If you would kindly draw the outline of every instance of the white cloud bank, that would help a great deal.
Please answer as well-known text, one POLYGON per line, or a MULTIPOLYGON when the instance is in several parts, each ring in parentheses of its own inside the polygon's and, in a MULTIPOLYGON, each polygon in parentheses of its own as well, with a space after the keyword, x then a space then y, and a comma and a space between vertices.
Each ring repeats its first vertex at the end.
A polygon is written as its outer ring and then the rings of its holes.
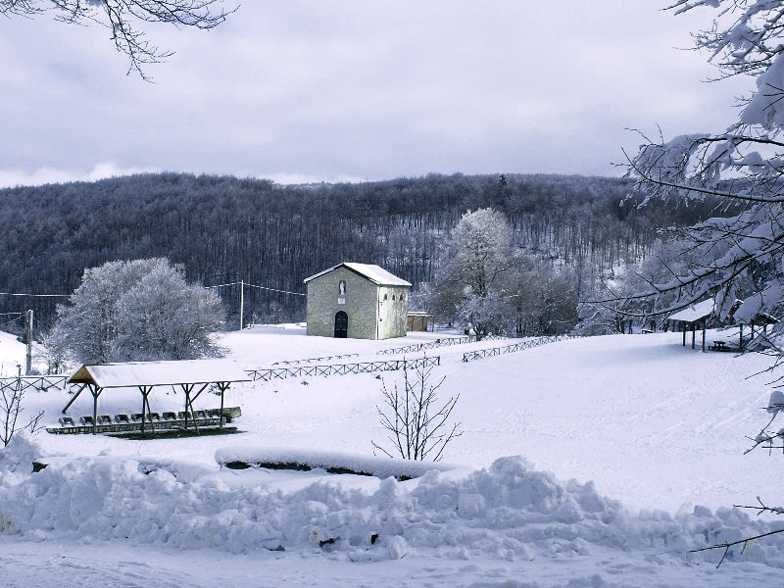
POLYGON ((18 169, 0 169, 0 188, 23 186, 37 186, 51 184, 83 181, 91 182, 107 178, 161 171, 154 168, 124 168, 110 162, 104 162, 96 165, 90 170, 85 172, 48 167, 36 169, 29 172, 18 169))

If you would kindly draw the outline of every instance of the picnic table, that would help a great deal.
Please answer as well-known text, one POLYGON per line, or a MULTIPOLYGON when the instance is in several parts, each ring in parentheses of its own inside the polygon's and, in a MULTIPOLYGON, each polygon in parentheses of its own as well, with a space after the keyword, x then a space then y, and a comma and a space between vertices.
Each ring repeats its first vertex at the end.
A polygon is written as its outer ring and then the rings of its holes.
POLYGON ((737 347, 731 346, 725 341, 720 340, 716 340, 708 349, 712 351, 727 352, 737 351, 737 347))

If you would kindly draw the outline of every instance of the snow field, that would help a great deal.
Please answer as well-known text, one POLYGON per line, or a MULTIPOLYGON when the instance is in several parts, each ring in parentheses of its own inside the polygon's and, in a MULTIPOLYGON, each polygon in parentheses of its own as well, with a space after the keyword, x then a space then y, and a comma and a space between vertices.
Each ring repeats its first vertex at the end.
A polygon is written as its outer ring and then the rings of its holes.
MULTIPOLYGON (((561 342, 511 355, 467 364, 460 363, 461 346, 428 351, 443 358, 440 373, 448 376, 441 395, 461 394, 456 416, 465 431, 446 451, 447 466, 404 483, 391 478, 397 463, 377 477, 255 469, 236 471, 218 467, 227 457, 303 459, 326 466, 336 461, 365 467, 378 463, 369 441, 383 438, 376 414, 380 382, 371 374, 288 380, 230 390, 227 404, 242 406, 241 435, 141 442, 89 436, 21 436, 0 455, 0 547, 14 550, 12 560, 0 559, 0 573, 11 574, 20 588, 30 586, 12 572, 37 557, 39 546, 52 553, 69 545, 89 547, 123 570, 113 553, 129 545, 172 572, 188 570, 189 557, 243 567, 234 577, 219 576, 226 587, 254 585, 237 579, 258 570, 258 586, 356 584, 411 586, 736 586, 781 580, 784 536, 777 535, 733 551, 718 571, 719 550, 693 554, 689 551, 783 527, 783 520, 751 517, 730 505, 763 497, 774 503, 779 500, 780 458, 759 451, 741 455, 764 421, 769 392, 761 381, 746 377, 764 367, 766 358, 701 353, 680 347, 678 334, 594 338, 561 342), (29 464, 38 457, 50 465, 34 475, 29 464)), ((233 357, 249 368, 270 364, 260 358, 335 355, 334 341, 260 329, 226 336, 233 357)), ((28 396, 30 412, 44 406, 52 422, 68 397, 49 393, 28 396)), ((208 572, 179 583, 124 583, 118 575, 117 586, 206 586, 217 577, 208 572)), ((100 398, 107 412, 135 410, 137 394, 100 398)), ((392 342, 349 342, 366 361, 379 345, 411 344, 410 337, 392 342)), ((164 392, 151 400, 161 411, 182 400, 164 392)), ((90 570, 103 569, 98 560, 80 561, 90 570)), ((389 386, 396 376, 382 375, 389 386)))

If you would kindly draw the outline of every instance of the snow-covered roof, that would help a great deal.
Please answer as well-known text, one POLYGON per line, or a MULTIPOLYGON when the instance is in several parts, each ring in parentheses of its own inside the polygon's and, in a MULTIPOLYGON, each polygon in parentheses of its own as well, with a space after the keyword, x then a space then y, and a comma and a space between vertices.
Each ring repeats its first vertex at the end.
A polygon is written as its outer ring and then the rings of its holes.
POLYGON ((677 312, 669 316, 669 320, 687 322, 693 322, 708 317, 714 310, 714 299, 708 299, 677 312))
POLYGON ((307 278, 303 281, 306 283, 309 281, 331 272, 341 267, 345 267, 357 273, 379 285, 401 286, 410 287, 410 283, 394 275, 375 264, 366 264, 351 262, 344 262, 307 278))
POLYGON ((90 365, 84 365, 69 378, 68 383, 84 383, 96 385, 100 388, 109 388, 187 384, 203 384, 217 382, 228 382, 251 381, 250 377, 236 362, 229 360, 193 360, 185 361, 135 362, 90 365))
POLYGON ((744 324, 755 323, 759 324, 764 323, 772 324, 778 322, 778 319, 765 312, 769 309, 773 308, 782 297, 784 293, 779 285, 768 288, 745 299, 740 306, 735 312, 734 316, 737 321, 744 324))

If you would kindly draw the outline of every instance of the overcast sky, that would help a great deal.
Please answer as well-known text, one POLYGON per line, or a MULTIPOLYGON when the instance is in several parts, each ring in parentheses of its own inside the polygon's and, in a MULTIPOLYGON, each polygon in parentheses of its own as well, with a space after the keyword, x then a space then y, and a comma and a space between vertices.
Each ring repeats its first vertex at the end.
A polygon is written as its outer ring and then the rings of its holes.
POLYGON ((171 171, 269 178, 282 183, 378 180, 435 173, 545 173, 619 175, 613 164, 623 161, 622 147, 633 152, 639 141, 629 126, 656 135, 658 123, 667 137, 688 132, 721 130, 734 120, 734 97, 752 87, 751 80, 704 83, 717 74, 701 54, 691 51, 691 31, 710 26, 710 12, 678 17, 660 10, 667 0, 561 0, 554 2, 523 0, 389 0, 271 1, 247 0, 227 22, 211 32, 185 31, 162 25, 149 29, 150 40, 177 53, 164 64, 147 67, 154 85, 127 74, 127 59, 115 51, 105 28, 66 26, 45 15, 34 20, 0 18, 0 59, 3 81, 0 85, 0 186, 87 179, 145 171, 171 171))

